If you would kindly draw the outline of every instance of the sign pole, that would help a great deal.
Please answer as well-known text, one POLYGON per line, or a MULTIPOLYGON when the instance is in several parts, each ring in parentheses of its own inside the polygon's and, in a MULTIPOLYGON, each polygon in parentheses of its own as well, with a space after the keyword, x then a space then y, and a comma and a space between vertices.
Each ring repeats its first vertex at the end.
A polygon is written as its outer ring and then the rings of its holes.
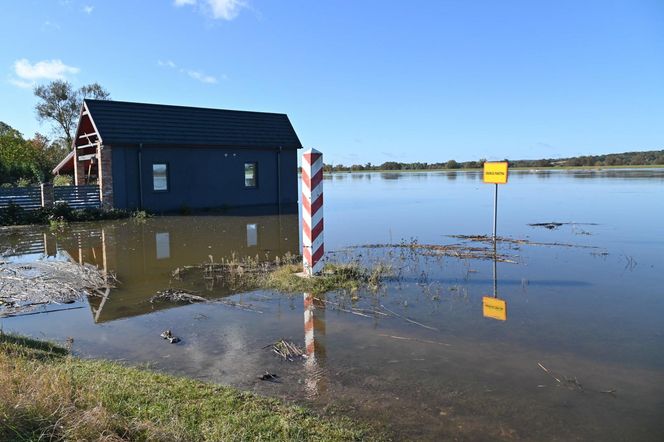
POLYGON ((494 248, 493 269, 493 292, 494 298, 498 298, 497 287, 497 257, 496 244, 494 241, 494 248))
POLYGON ((498 184, 495 184, 494 205, 493 227, 493 239, 494 243, 496 242, 497 228, 497 215, 498 193, 498 184))
POLYGON ((490 318, 503 321, 507 320, 506 307, 506 301, 498 298, 497 265, 497 223, 498 189, 498 184, 506 184, 508 180, 508 170, 509 164, 506 160, 502 162, 485 162, 483 166, 483 182, 489 184, 494 184, 493 237, 493 296, 483 296, 483 313, 484 317, 490 318))

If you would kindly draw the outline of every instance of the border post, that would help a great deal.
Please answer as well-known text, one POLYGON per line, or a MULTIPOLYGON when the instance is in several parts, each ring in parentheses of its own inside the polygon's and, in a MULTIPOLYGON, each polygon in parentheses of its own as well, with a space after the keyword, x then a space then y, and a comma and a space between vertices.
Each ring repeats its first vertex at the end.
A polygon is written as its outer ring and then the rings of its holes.
POLYGON ((324 255, 323 226, 323 154, 315 149, 309 149, 303 153, 302 160, 302 226, 303 248, 303 269, 305 274, 312 276, 320 273, 323 266, 322 259, 324 255))

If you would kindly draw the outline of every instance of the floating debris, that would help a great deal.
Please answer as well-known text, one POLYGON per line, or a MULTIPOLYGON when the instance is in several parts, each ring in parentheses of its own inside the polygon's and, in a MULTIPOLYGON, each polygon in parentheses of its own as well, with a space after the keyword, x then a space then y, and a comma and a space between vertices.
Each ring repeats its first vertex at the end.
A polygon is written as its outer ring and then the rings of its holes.
MULTIPOLYGON (((348 249, 359 249, 363 248, 372 249, 378 248, 393 249, 407 249, 415 253, 426 256, 444 256, 462 259, 495 260, 498 262, 517 264, 516 257, 497 252, 491 247, 477 247, 458 244, 443 245, 435 244, 421 244, 416 241, 404 242, 396 244, 370 244, 358 246, 352 246, 348 249)), ((464 237, 461 239, 476 238, 481 237, 464 237)))
MULTIPOLYGON (((521 239, 504 237, 497 237, 494 242, 500 243, 504 243, 524 245, 544 246, 561 247, 583 248, 592 249, 599 249, 595 246, 580 245, 576 244, 553 242, 554 243, 540 242, 536 242, 525 239, 521 239)), ((495 239, 491 236, 483 235, 447 235, 448 237, 460 239, 467 241, 480 242, 493 244, 495 239)))
POLYGON ((565 222, 545 222, 541 223, 531 223, 527 226, 536 227, 542 227, 551 230, 553 230, 564 225, 578 226, 579 225, 594 226, 600 224, 594 223, 585 223, 565 222))
MULTIPOLYGON (((551 377, 557 382, 557 386, 561 386, 571 390, 580 391, 578 392, 592 391, 610 395, 614 397, 616 396, 616 389, 598 390, 589 390, 585 389, 583 385, 578 381, 577 377, 560 376, 564 379, 564 381, 559 377, 555 375, 548 369, 545 366, 538 362, 538 366, 546 373, 551 377)), ((538 385, 538 389, 543 386, 538 385)))
POLYGON ((529 226, 534 227, 543 227, 550 230, 556 229, 561 226, 563 225, 563 223, 555 222, 551 222, 547 223, 536 223, 528 224, 529 226))
POLYGON ((299 358, 306 358, 304 351, 291 341, 282 339, 263 348, 270 348, 272 351, 274 353, 285 360, 292 361, 299 358))
POLYGON ((82 265, 71 261, 58 261, 42 260, 28 263, 13 263, 0 261, 0 307, 4 314, 14 314, 31 310, 38 306, 50 304, 68 304, 87 296, 98 296, 103 294, 103 290, 113 287, 116 280, 112 274, 106 273, 94 266, 87 264, 82 265))
POLYGON ((175 336, 170 329, 168 329, 163 332, 160 335, 162 338, 168 340, 171 344, 175 344, 181 341, 181 339, 175 336))
POLYGON ((162 291, 158 291, 157 294, 150 298, 150 302, 153 303, 156 301, 165 301, 179 303, 190 303, 205 302, 209 301, 206 298, 196 295, 191 292, 185 290, 175 289, 167 289, 162 291))
POLYGON ((280 381, 276 380, 280 377, 279 376, 275 374, 264 371, 266 372, 262 375, 258 376, 258 379, 263 381, 278 382, 280 381))

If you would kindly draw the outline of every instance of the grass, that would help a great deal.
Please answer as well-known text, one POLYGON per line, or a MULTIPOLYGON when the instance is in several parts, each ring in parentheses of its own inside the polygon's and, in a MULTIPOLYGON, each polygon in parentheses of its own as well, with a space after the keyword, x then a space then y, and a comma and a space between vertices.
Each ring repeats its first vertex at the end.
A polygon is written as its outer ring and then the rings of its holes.
POLYGON ((268 274, 263 283, 261 288, 269 288, 284 292, 299 292, 324 293, 334 290, 345 290, 353 293, 363 287, 374 290, 378 288, 382 280, 391 274, 390 267, 382 264, 378 264, 371 268, 365 268, 356 263, 340 264, 327 263, 321 275, 314 278, 306 278, 296 275, 302 271, 302 264, 291 264, 280 267, 268 274))
POLYGON ((220 261, 212 261, 196 266, 187 266, 176 269, 172 274, 177 278, 182 279, 193 270, 202 270, 202 277, 206 279, 215 279, 233 291, 245 291, 257 289, 271 289, 286 293, 307 292, 320 294, 335 290, 340 290, 353 293, 362 288, 376 291, 384 279, 392 276, 393 272, 391 266, 380 263, 373 264, 370 268, 365 267, 356 262, 344 263, 326 263, 320 275, 313 278, 301 276, 302 269, 301 258, 295 255, 287 254, 276 259, 272 262, 260 261, 259 257, 247 257, 240 259, 234 256, 220 261))
POLYGON ((261 397, 232 388, 125 366, 107 361, 78 359, 69 355, 67 350, 52 344, 0 333, 0 440, 29 441, 33 440, 172 441, 283 440, 380 440, 386 437, 361 424, 342 417, 319 416, 301 407, 286 404, 275 399, 261 397))

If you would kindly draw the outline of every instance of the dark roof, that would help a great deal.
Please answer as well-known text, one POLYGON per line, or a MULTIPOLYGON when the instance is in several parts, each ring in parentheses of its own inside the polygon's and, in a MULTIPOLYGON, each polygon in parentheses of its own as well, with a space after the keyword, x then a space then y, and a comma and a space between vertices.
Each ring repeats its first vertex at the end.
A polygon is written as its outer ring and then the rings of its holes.
POLYGON ((101 138, 104 144, 169 144, 195 146, 274 148, 282 147, 288 149, 301 148, 302 146, 286 114, 240 111, 115 101, 86 99, 85 102, 101 138))

